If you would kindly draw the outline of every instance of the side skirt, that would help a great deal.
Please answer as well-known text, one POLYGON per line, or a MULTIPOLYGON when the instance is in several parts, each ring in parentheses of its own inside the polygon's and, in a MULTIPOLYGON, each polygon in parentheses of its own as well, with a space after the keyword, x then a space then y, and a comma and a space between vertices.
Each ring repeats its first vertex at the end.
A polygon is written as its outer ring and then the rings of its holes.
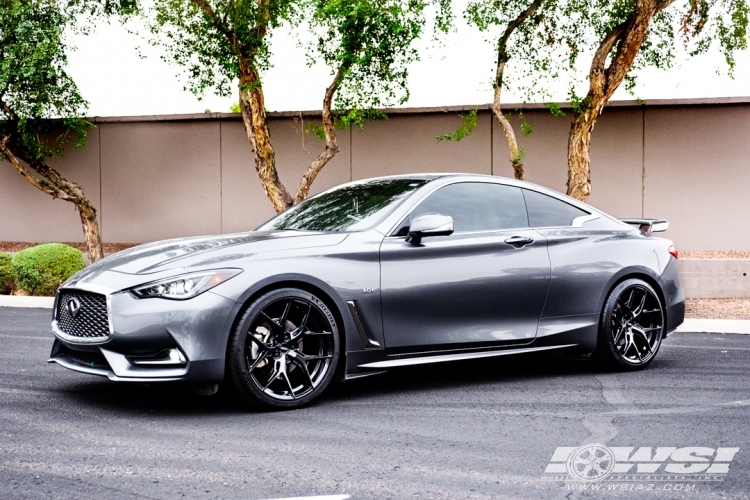
POLYGON ((494 357, 518 354, 532 353, 550 350, 568 348, 577 346, 577 344, 546 346, 499 350, 495 351, 469 352, 439 355, 410 358, 394 359, 389 360, 372 362, 358 365, 358 368, 365 369, 384 369, 397 367, 453 361, 494 357))

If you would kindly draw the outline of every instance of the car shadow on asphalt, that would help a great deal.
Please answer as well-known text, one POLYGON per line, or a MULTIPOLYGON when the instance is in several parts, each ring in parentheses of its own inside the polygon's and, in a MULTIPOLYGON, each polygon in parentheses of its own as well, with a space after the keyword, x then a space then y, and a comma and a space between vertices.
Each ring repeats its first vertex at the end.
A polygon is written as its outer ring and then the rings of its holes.
MULTIPOLYGON (((502 358, 502 362, 495 358, 415 366, 394 369, 382 374, 332 384, 324 394, 307 408, 323 407, 340 402, 365 401, 369 398, 381 400, 383 396, 453 390, 521 384, 525 386, 538 380, 552 379, 595 375, 602 372, 594 363, 582 357, 550 354, 538 355, 531 354, 502 358)), ((220 388, 219 393, 210 397, 200 396, 192 392, 188 386, 179 384, 140 384, 80 379, 65 383, 62 391, 58 392, 59 397, 74 399, 77 404, 120 414, 135 414, 183 416, 234 414, 261 411, 241 404, 236 396, 224 386, 220 388)))

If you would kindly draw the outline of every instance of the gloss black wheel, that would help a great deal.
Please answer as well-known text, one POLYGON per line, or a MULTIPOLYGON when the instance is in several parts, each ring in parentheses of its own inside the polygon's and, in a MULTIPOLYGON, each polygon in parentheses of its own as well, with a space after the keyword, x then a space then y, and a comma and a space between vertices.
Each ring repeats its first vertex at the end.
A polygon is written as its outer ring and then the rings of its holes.
POLYGON ((311 293, 297 289, 285 288, 268 293, 258 299, 246 310, 231 338, 228 359, 230 380, 235 389, 250 402, 275 409, 296 408, 308 403, 322 393, 333 378, 339 355, 339 335, 335 318, 324 302, 311 293))
POLYGON ((609 367, 624 370, 635 370, 643 368, 650 364, 658 351, 664 334, 665 316, 662 304, 657 293, 649 284, 639 279, 628 279, 617 285, 610 294, 605 304, 601 319, 596 353, 595 358, 609 367))

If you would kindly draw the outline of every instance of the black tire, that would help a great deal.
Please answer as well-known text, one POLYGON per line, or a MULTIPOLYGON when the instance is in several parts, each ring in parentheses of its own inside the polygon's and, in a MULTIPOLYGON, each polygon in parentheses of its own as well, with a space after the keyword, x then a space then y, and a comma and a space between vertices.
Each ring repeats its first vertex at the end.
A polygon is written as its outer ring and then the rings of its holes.
POLYGON ((227 376, 229 385, 245 402, 257 407, 279 410, 299 408, 316 399, 327 387, 334 377, 339 358, 340 344, 339 330, 334 315, 321 299, 306 291, 294 288, 282 288, 264 294, 246 308, 229 338, 227 361, 227 376))
POLYGON ((650 365, 657 353, 664 335, 666 320, 663 304, 653 287, 641 279, 631 278, 618 283, 610 293, 604 305, 600 320, 597 344, 593 359, 607 369, 622 371, 633 371, 643 369, 650 365))

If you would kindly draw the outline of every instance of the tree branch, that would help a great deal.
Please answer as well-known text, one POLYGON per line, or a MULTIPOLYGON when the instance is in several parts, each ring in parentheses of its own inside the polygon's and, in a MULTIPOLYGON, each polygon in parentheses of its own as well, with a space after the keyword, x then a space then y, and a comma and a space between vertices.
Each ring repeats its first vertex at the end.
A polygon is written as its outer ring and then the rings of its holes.
POLYGON ((73 199, 66 193, 49 185, 47 185, 29 173, 20 163, 17 156, 7 147, 11 136, 7 135, 0 142, 0 151, 15 169, 30 183, 39 190, 48 194, 54 198, 58 198, 67 201, 73 201, 73 199))
POLYGON ((236 38, 233 32, 228 27, 226 24, 226 14, 223 19, 220 20, 213 8, 204 0, 192 0, 192 2, 202 10, 211 20, 215 28, 225 36, 233 48, 237 50, 236 38))
POLYGON ((332 111, 332 100, 343 76, 344 72, 344 67, 340 66, 331 84, 326 90, 323 104, 322 115, 322 119, 326 142, 326 146, 324 150, 314 162, 312 162, 307 171, 302 178, 295 199, 295 203, 298 203, 306 198, 309 192, 311 186, 321 169, 340 151, 337 141, 335 130, 335 126, 332 111))

